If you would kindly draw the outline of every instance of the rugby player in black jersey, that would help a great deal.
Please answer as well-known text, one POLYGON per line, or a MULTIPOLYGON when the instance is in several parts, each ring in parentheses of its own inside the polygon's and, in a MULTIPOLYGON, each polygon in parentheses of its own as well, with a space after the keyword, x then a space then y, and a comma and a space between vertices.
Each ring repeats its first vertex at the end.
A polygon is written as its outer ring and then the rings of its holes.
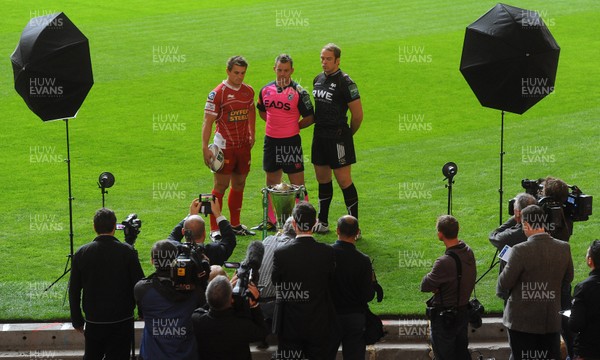
POLYGON ((323 72, 315 77, 313 84, 313 96, 315 101, 314 130, 312 146, 312 160, 319 185, 318 191, 319 207, 318 221, 313 230, 317 233, 325 233, 329 232, 328 221, 328 215, 333 193, 332 172, 343 193, 345 203, 349 214, 358 218, 358 195, 351 176, 351 165, 356 162, 353 137, 359 128, 363 118, 363 111, 357 86, 351 78, 339 68, 340 63, 341 49, 332 42, 323 47, 320 55, 323 72), (350 120, 348 125, 347 110, 350 110, 350 120))

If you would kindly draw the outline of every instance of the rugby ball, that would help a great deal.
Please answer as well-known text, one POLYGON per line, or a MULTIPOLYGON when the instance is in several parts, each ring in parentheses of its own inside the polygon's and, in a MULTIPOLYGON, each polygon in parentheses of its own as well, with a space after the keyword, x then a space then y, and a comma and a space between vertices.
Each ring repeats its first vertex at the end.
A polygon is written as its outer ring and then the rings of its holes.
POLYGON ((208 167, 212 170, 211 171, 216 173, 217 172, 223 168, 224 162, 224 154, 222 150, 216 145, 215 144, 211 144, 208 146, 209 150, 213 153, 213 160, 208 167))

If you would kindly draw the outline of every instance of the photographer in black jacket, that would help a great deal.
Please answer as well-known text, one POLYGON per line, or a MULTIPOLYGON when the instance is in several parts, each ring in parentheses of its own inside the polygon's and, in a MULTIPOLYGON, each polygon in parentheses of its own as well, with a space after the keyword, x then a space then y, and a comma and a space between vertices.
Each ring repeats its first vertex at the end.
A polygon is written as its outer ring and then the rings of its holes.
POLYGON ((91 242, 79 248, 73 257, 69 285, 69 297, 72 325, 79 332, 85 335, 85 360, 104 359, 128 359, 134 334, 133 327, 135 302, 133 291, 135 284, 144 276, 136 251, 128 244, 122 243, 114 237, 116 226, 116 215, 111 209, 102 208, 94 215, 94 228, 98 236, 91 242), (83 289, 83 306, 84 318, 81 311, 81 293, 83 289))
MULTIPOLYGON (((198 346, 198 359, 203 360, 225 359, 230 360, 252 360, 249 343, 261 340, 267 335, 262 312, 257 301, 248 298, 250 308, 249 313, 236 312, 233 306, 232 285, 225 276, 219 275, 209 282, 206 292, 206 299, 210 307, 208 311, 202 308, 197 309, 192 316, 194 332, 198 346)), ((255 285, 250 282, 248 289, 257 300, 259 296, 259 292, 255 285)), ((237 298, 242 301, 246 301, 246 298, 237 298)), ((231 281, 235 284, 236 278, 231 281)))
POLYGON ((201 203, 197 198, 191 202, 189 215, 177 224, 167 239, 179 243, 183 239, 186 230, 191 231, 191 239, 199 245, 204 247, 204 253, 209 259, 210 265, 222 265, 232 254, 236 246, 236 237, 228 220, 221 214, 221 210, 218 203, 214 199, 210 201, 211 210, 216 219, 222 236, 221 240, 215 242, 205 243, 206 236, 205 223, 203 218, 199 216, 201 203))

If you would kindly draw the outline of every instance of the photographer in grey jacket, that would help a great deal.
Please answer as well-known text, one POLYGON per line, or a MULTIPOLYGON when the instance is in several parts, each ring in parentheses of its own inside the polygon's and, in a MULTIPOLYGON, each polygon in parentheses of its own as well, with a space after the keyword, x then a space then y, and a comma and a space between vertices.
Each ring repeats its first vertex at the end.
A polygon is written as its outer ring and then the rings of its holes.
POLYGON ((476 280, 476 264, 473 252, 467 244, 458 239, 459 225, 458 221, 452 215, 444 215, 437 218, 437 231, 438 239, 443 242, 446 248, 445 254, 436 260, 431 271, 422 279, 421 292, 433 292, 433 296, 428 302, 431 324, 431 340, 436 360, 453 359, 470 359, 468 348, 468 312, 467 305, 476 280), (457 269, 457 263, 449 253, 455 253, 460 260, 462 276, 459 285, 457 269))

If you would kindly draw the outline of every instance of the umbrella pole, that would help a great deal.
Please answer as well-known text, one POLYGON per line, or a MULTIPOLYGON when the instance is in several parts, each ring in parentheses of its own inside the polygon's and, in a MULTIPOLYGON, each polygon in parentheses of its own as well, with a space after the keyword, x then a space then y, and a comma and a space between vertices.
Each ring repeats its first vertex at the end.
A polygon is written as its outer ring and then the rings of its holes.
MULTIPOLYGON (((499 225, 503 224, 503 171, 503 159, 505 154, 504 149, 504 115, 505 113, 502 109, 501 116, 501 128, 500 151, 500 172, 499 203, 499 225)), ((497 257, 499 250, 497 249, 493 257, 489 269, 475 282, 477 283, 494 267, 500 262, 497 259, 497 257)))
MULTIPOLYGON (((72 203, 73 199, 72 192, 71 176, 70 155, 70 146, 69 135, 68 118, 64 119, 66 127, 67 158, 64 160, 67 164, 68 181, 69 201, 69 229, 70 251, 69 255, 67 255, 67 259, 63 273, 52 283, 43 291, 47 291, 67 274, 69 273, 71 269, 69 265, 73 256, 74 250, 73 237, 74 239, 73 228, 73 220, 72 203)), ((65 293, 65 297, 63 301, 63 306, 66 302, 66 298, 68 290, 68 285, 65 293)))
POLYGON ((500 173, 499 202, 499 225, 503 225, 503 219, 502 221, 503 215, 503 159, 505 154, 504 149, 504 116, 505 112, 503 110, 501 113, 501 128, 500 151, 500 173))
POLYGON ((69 119, 65 119, 66 131, 67 155, 67 159, 65 160, 67 164, 68 175, 69 207, 69 228, 70 250, 70 257, 72 257, 74 252, 73 237, 74 239, 73 226, 73 221, 72 202, 74 199, 72 195, 71 171, 70 154, 69 128, 69 119))

